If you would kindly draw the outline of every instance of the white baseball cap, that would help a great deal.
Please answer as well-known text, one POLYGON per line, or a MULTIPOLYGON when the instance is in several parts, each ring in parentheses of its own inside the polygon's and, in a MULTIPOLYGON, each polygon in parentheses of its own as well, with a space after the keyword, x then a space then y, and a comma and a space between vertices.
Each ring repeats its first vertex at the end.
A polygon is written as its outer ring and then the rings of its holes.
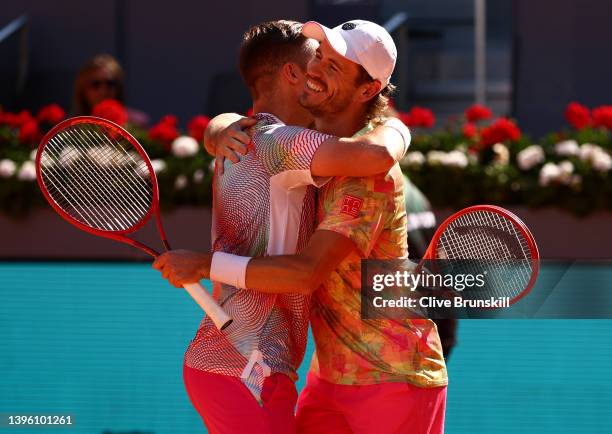
POLYGON ((331 29, 315 21, 309 21, 303 25, 302 32, 304 36, 320 41, 327 40, 334 49, 341 55, 363 67, 373 79, 379 80, 383 88, 389 83, 397 59, 397 49, 391 36, 384 28, 375 23, 363 20, 351 20, 331 29))

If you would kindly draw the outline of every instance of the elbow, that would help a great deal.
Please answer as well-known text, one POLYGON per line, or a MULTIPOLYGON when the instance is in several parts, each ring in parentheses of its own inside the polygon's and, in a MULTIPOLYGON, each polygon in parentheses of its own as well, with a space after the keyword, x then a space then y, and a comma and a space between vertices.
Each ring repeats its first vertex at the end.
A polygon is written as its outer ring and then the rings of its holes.
POLYGON ((393 166, 396 162, 394 155, 390 152, 388 148, 381 146, 377 151, 375 157, 371 159, 368 163, 373 166, 373 174, 377 174, 384 173, 388 172, 393 166))
POLYGON ((384 155, 381 159, 381 167, 383 168, 382 172, 386 172, 390 170, 394 165, 397 161, 394 155, 385 147, 384 150, 385 150, 384 155))
POLYGON ((211 141, 205 138, 203 144, 204 149, 210 156, 215 157, 215 148, 211 141))

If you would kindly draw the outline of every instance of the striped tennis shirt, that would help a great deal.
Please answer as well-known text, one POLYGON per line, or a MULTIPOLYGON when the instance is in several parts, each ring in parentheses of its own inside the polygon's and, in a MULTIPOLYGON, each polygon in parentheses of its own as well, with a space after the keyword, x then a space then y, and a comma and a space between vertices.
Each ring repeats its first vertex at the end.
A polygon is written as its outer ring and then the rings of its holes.
MULTIPOLYGON (((222 176, 216 167, 213 186, 213 206, 212 247, 214 251, 254 257, 297 253, 305 247, 314 229, 315 213, 315 189, 324 182, 311 177, 310 167, 313 157, 320 144, 331 136, 299 127, 287 126, 270 113, 255 114, 257 120, 248 153, 236 164, 227 163, 222 176)), ((185 355, 185 364, 194 369, 241 378, 244 383, 259 401, 265 377, 271 373, 283 373, 295 381, 297 377, 296 371, 303 358, 307 343, 310 297, 297 294, 266 294, 214 282, 214 296, 234 321, 226 330, 220 332, 208 317, 203 320, 185 355)))

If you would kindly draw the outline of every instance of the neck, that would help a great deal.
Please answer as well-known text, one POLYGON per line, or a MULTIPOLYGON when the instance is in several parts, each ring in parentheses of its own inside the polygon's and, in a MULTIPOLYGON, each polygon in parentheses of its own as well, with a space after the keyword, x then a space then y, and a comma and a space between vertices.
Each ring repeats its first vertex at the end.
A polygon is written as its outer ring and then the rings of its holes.
POLYGON ((366 122, 365 111, 359 107, 357 110, 351 108, 339 113, 326 113, 315 118, 315 129, 321 132, 339 137, 351 137, 365 126, 366 122))
POLYGON ((253 109, 254 113, 258 113, 263 112, 272 114, 278 118, 284 123, 288 125, 307 127, 311 125, 312 121, 312 116, 295 101, 290 102, 283 98, 278 96, 275 98, 260 98, 253 102, 253 109))

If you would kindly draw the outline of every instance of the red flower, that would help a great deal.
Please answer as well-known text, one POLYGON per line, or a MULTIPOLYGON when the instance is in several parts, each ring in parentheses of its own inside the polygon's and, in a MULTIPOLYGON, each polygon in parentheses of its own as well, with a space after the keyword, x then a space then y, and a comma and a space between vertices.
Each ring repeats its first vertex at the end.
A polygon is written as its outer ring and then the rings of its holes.
POLYGON ((466 123, 463 127, 462 131, 465 138, 471 139, 475 137, 477 133, 477 129, 475 125, 472 123, 466 123))
POLYGON ((601 107, 594 108, 592 112, 593 124, 597 127, 604 127, 612 131, 612 106, 599 106, 601 107))
POLYGON ((565 117, 568 122, 572 126, 577 129, 582 129, 591 126, 591 117, 589 109, 587 107, 576 102, 571 102, 567 107, 565 113, 565 117))
POLYGON ((418 127, 431 128, 435 123, 435 117, 432 111, 429 109, 417 106, 415 106, 407 113, 399 113, 398 116, 401 121, 408 127, 418 127))
POLYGON ((167 115, 161 118, 159 123, 150 128, 148 134, 150 138, 159 142, 164 145, 168 150, 172 142, 172 141, 178 137, 178 132, 176 127, 177 123, 176 117, 171 115, 167 115))
POLYGON ((477 104, 474 104, 468 108, 465 112, 465 116, 468 122, 476 122, 487 119, 491 118, 492 114, 491 110, 485 106, 477 104))
POLYGON ((18 128, 30 121, 34 119, 28 110, 24 110, 17 114, 7 112, 3 114, 0 118, 0 122, 8 125, 13 128, 18 128))
POLYGON ((481 133, 481 146, 487 147, 499 142, 503 142, 507 140, 515 141, 521 138, 521 132, 515 123, 505 118, 499 118, 491 125, 483 129, 481 133))
POLYGON ((94 106, 92 111, 92 115, 112 121, 119 125, 123 126, 127 123, 128 115, 126 110, 124 106, 119 102, 113 99, 108 99, 101 102, 94 106))
POLYGON ((401 121, 407 126, 409 125, 411 121, 408 113, 406 112, 398 112, 397 114, 397 118, 401 121))
POLYGON ((188 124, 189 135, 195 139, 199 142, 202 142, 204 137, 204 133, 210 121, 209 117, 202 115, 198 115, 191 119, 191 120, 188 124))
POLYGON ((51 104, 41 108, 37 115, 37 120, 41 123, 47 123, 53 125, 58 123, 65 118, 65 113, 63 109, 57 104, 51 104))
POLYGON ((19 132, 19 142, 23 144, 29 144, 36 143, 40 138, 40 132, 38 124, 35 120, 30 120, 21 125, 19 132))

